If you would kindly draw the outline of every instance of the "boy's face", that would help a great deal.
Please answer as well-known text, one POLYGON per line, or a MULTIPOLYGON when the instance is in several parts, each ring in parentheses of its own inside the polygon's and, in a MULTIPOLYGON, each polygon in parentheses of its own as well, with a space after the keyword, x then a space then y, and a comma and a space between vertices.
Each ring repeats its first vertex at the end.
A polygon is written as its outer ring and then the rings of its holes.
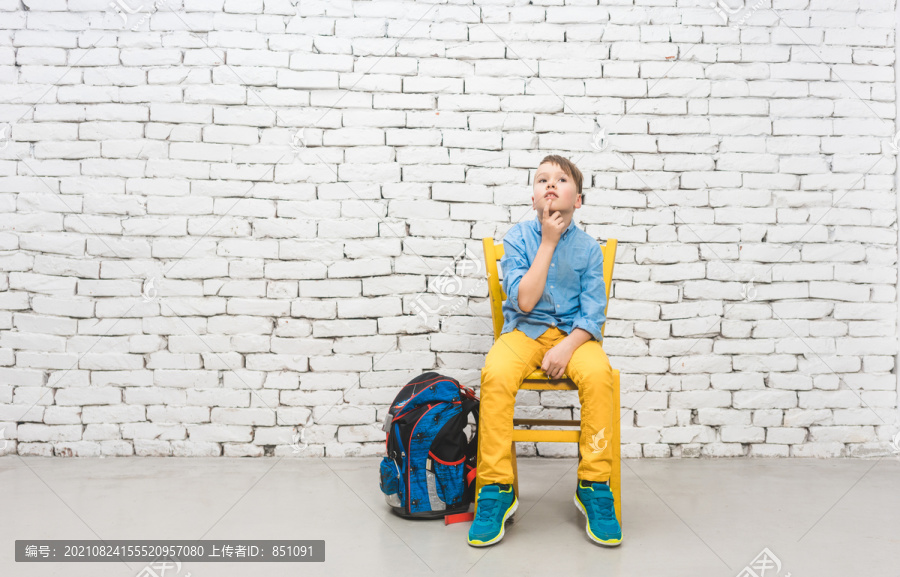
POLYGON ((539 166, 534 179, 533 188, 533 208, 537 211, 539 216, 543 215, 544 207, 549 201, 551 214, 558 211, 567 219, 573 214, 575 209, 581 207, 581 195, 577 193, 577 187, 573 178, 566 174, 558 164, 546 162, 539 166))

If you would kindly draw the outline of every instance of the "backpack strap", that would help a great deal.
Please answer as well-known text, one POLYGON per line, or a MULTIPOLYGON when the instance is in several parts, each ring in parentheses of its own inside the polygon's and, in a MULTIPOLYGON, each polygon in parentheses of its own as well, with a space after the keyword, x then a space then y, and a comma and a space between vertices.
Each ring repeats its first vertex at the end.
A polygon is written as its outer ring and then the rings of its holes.
POLYGON ((461 411, 467 422, 469 413, 474 415, 475 421, 474 433, 465 450, 467 472, 465 476, 466 486, 466 499, 470 502, 474 502, 475 494, 475 481, 477 473, 478 429, 479 417, 479 405, 480 401, 476 398, 464 398, 461 411))

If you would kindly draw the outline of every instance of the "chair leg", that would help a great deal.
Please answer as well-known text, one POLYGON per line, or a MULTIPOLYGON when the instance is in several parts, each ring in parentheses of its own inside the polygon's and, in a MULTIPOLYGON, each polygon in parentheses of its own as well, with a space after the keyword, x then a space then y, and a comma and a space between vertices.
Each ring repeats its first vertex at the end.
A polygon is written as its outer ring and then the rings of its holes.
MULTIPOLYGON (((514 479, 513 483, 515 496, 518 500, 519 495, 518 478, 517 468, 516 451, 516 443, 514 440, 511 444, 511 461, 513 472, 514 479)), ((515 512, 508 520, 512 523, 515 519, 515 512)))
POLYGON ((478 473, 482 470, 482 463, 481 459, 482 455, 481 449, 482 435, 480 434, 481 430, 481 417, 479 413, 479 420, 476 430, 478 434, 476 465, 476 481, 475 490, 474 507, 473 511, 477 515, 478 494, 483 484, 481 478, 478 473))

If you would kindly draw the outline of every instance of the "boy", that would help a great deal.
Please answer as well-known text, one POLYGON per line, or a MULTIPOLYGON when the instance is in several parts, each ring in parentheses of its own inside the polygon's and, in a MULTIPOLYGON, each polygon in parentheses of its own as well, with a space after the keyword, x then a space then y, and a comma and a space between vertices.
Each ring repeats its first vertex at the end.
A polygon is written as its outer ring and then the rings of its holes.
POLYGON ((574 503, 586 518, 586 531, 591 540, 601 545, 616 546, 621 543, 621 529, 616 518, 609 483, 612 459, 610 443, 614 412, 612 404, 613 378, 609 361, 601 346, 601 327, 605 319, 606 297, 601 246, 572 221, 574 210, 582 204, 582 173, 570 160, 552 154, 541 161, 533 181, 533 207, 538 213, 534 220, 515 224, 504 237, 503 286, 508 299, 503 303, 504 325, 500 336, 487 355, 481 384, 480 425, 481 461, 477 473, 483 484, 478 494, 477 515, 469 530, 468 543, 474 546, 494 545, 504 537, 504 522, 515 512, 518 502, 512 486, 514 480, 510 453, 516 392, 526 376, 539 367, 551 378, 566 376, 577 384, 581 409, 581 455, 574 503))

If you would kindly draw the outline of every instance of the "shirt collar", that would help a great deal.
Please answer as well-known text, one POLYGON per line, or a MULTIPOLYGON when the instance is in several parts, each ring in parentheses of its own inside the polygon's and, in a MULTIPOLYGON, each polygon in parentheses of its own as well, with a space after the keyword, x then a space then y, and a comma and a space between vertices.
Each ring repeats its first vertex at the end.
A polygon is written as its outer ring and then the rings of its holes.
MULTIPOLYGON (((536 229, 538 233, 542 233, 541 221, 539 215, 536 215, 533 224, 534 228, 536 229)), ((574 217, 573 213, 573 217, 569 225, 563 233, 562 232, 561 238, 574 228, 576 228, 574 217)))

